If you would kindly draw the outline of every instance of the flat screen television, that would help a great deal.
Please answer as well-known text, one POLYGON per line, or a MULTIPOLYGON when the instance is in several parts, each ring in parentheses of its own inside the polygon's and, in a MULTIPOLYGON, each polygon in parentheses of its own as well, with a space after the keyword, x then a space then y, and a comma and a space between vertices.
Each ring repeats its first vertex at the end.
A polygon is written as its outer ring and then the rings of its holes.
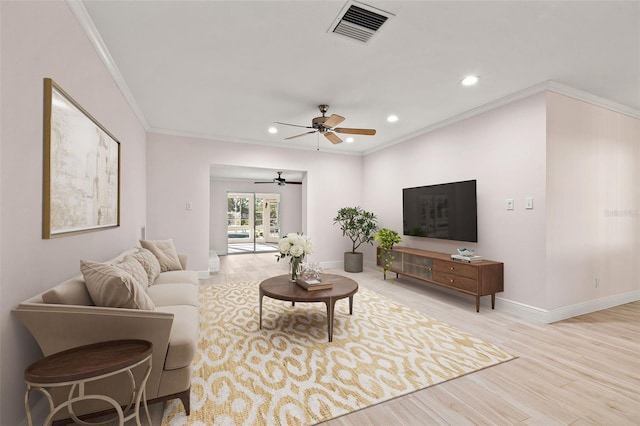
POLYGON ((416 187, 403 189, 403 235, 425 237, 460 241, 477 242, 477 207, 476 180, 465 181, 416 187))

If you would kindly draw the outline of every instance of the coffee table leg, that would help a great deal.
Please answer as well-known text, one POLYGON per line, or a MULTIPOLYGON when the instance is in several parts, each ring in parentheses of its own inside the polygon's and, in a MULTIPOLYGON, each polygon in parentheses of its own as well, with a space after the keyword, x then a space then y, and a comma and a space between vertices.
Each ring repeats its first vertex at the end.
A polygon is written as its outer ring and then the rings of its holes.
POLYGON ((349 299, 349 314, 352 315, 353 313, 353 296, 350 296, 349 299))
POLYGON ((329 299, 326 303, 327 313, 327 322, 328 338, 328 342, 332 342, 333 326, 333 317, 335 302, 329 299))
POLYGON ((264 294, 262 290, 260 290, 259 295, 259 329, 262 329, 262 303, 264 294))
POLYGON ((335 304, 337 299, 331 299, 325 302, 327 307, 327 319, 328 337, 328 341, 331 342, 333 341, 334 318, 335 304))

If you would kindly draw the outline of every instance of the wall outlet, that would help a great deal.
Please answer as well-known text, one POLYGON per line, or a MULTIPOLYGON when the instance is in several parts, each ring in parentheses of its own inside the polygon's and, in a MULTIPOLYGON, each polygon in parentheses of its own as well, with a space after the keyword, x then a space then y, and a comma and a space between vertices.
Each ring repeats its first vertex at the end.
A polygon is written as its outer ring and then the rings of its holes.
POLYGON ((596 289, 600 287, 600 280, 597 276, 595 279, 595 287, 596 289))
POLYGON ((192 210, 192 203, 190 202, 186 202, 186 210, 192 210))
POLYGON ((506 209, 509 210, 514 210, 514 199, 506 199, 506 209))

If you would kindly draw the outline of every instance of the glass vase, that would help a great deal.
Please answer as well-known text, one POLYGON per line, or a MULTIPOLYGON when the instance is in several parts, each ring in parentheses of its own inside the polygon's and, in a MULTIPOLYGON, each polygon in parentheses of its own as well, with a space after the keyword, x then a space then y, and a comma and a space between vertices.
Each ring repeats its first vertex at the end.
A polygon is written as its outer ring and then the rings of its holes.
POLYGON ((301 272, 301 266, 303 261, 303 257, 299 256, 301 257, 291 257, 290 264, 290 268, 289 273, 291 282, 296 282, 296 281, 298 277, 301 272))

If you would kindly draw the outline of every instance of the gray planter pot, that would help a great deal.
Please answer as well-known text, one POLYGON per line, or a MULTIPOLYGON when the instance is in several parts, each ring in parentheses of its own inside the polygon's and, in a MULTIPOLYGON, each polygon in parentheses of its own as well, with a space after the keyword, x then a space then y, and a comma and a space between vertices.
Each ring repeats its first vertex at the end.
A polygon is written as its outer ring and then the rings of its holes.
POLYGON ((352 252, 344 252, 344 272, 363 272, 363 253, 359 252, 354 253, 352 252))

